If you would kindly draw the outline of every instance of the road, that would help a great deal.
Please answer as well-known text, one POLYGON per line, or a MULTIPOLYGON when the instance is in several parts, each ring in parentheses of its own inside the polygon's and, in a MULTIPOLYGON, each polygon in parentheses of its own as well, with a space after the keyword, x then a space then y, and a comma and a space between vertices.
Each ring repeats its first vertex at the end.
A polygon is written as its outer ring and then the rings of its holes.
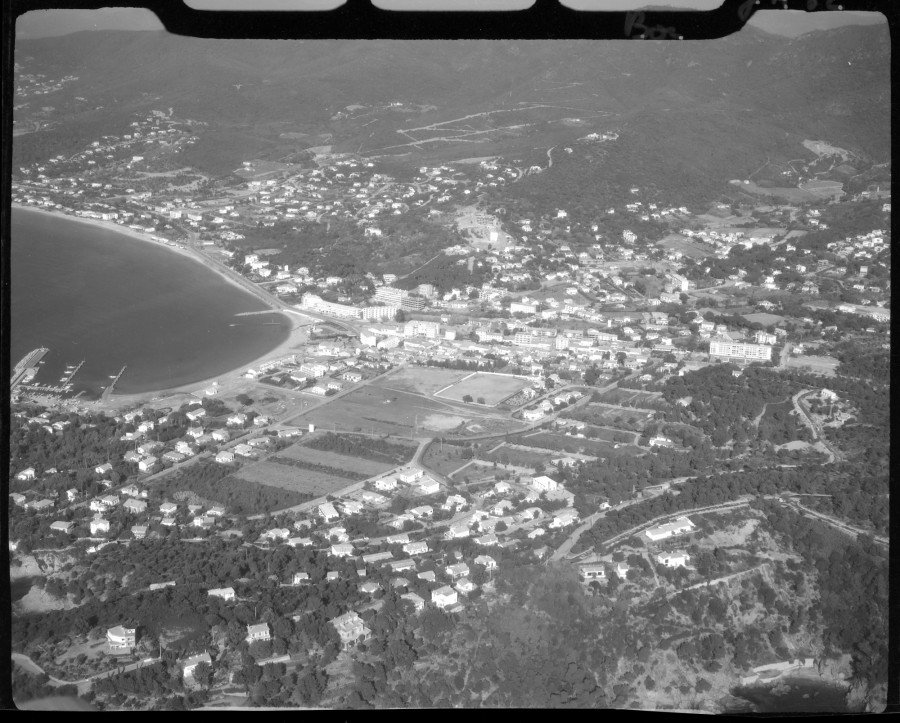
POLYGON ((23 654, 12 652, 11 657, 14 662, 30 672, 36 674, 47 674, 50 686, 74 685, 78 686, 78 694, 82 695, 90 688, 93 681, 129 672, 147 665, 157 662, 162 658, 149 658, 120 667, 118 664, 115 668, 78 680, 63 680, 51 676, 29 657, 23 654))
MULTIPOLYGON (((662 489, 645 497, 637 497, 623 502, 605 511, 598 512, 591 515, 587 521, 573 531, 570 535, 556 551, 550 557, 551 561, 559 560, 569 555, 571 550, 582 534, 588 530, 600 519, 605 516, 608 512, 620 510, 637 503, 665 493, 667 489, 662 489)), ((693 477, 680 477, 667 481, 671 484, 680 484, 693 477)), ((589 550, 579 554, 586 554, 592 551, 589 550)), ((575 555, 576 559, 580 555, 575 555)))
POLYGON ((819 428, 812 420, 803 408, 800 402, 801 397, 806 395, 816 393, 812 390, 804 390, 795 394, 791 399, 794 408, 797 412, 801 420, 810 430, 818 448, 823 449, 829 458, 827 463, 830 464, 842 460, 840 453, 835 451, 830 445, 825 442, 819 428))
MULTIPOLYGON (((782 503, 793 508, 798 512, 815 518, 829 525, 838 530, 855 538, 861 535, 872 535, 871 531, 855 527, 803 506, 794 497, 789 500, 782 500, 782 503)), ((887 547, 889 546, 889 539, 883 536, 873 535, 875 542, 880 545, 887 547)))

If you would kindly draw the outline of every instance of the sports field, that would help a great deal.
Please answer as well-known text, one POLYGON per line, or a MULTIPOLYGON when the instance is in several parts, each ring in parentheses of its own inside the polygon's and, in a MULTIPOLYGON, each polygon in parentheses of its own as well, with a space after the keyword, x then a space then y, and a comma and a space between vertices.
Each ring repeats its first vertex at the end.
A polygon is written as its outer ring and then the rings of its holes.
POLYGON ((508 397, 530 386, 530 382, 524 379, 505 375, 478 372, 434 393, 435 397, 444 398, 456 401, 462 401, 464 396, 469 396, 476 401, 483 398, 485 406, 494 406, 508 397))
POLYGON ((398 370, 376 381, 371 385, 389 389, 429 395, 468 376, 471 372, 467 371, 424 367, 407 367, 398 370))
POLYGON ((320 429, 325 430, 387 434, 402 437, 421 435, 430 431, 443 431, 448 433, 457 428, 461 428, 472 419, 472 415, 453 404, 417 394, 370 385, 352 391, 341 398, 323 405, 308 413, 295 418, 291 423, 305 425, 312 422, 320 429))

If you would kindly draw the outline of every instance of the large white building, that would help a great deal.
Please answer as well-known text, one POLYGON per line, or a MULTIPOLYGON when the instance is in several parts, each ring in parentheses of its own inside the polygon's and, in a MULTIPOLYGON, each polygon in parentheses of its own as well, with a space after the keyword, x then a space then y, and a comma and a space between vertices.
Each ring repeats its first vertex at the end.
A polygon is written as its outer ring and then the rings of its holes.
POLYGON ((730 341, 731 340, 710 340, 710 356, 715 356, 733 359, 738 359, 764 361, 771 361, 772 346, 761 344, 753 344, 730 341))
POLYGON ((676 535, 686 534, 694 529, 694 525, 691 520, 686 517, 680 517, 675 520, 649 529, 645 533, 650 540, 655 541, 663 540, 676 535))

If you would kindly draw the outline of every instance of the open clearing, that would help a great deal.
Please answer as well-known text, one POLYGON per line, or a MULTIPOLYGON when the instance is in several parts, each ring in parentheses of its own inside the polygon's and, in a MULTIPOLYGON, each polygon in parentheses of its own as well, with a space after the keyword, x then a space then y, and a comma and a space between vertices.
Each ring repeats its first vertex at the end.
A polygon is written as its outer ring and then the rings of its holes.
POLYGON ((531 382, 521 378, 505 375, 477 372, 472 375, 463 379, 449 387, 436 392, 434 396, 461 402, 464 396, 469 395, 475 400, 483 397, 486 406, 494 406, 503 400, 529 386, 531 382))
POLYGON ((804 369, 807 368, 814 373, 830 376, 834 376, 836 369, 840 362, 836 358, 828 356, 813 356, 803 355, 801 356, 790 356, 786 361, 786 366, 790 368, 804 369))
POLYGON ((280 488, 303 493, 310 493, 318 496, 330 493, 353 484, 356 480, 316 471, 301 469, 269 462, 261 462, 241 469, 236 475, 237 477, 263 485, 280 488))

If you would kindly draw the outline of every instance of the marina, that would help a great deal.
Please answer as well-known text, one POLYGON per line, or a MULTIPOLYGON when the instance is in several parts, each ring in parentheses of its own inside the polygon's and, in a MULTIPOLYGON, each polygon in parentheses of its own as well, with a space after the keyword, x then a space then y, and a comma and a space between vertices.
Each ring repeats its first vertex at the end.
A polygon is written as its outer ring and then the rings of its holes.
POLYGON ((30 381, 36 375, 38 366, 49 351, 49 349, 44 347, 40 347, 30 352, 17 363, 13 370, 11 377, 11 389, 15 389, 20 383, 30 381))

